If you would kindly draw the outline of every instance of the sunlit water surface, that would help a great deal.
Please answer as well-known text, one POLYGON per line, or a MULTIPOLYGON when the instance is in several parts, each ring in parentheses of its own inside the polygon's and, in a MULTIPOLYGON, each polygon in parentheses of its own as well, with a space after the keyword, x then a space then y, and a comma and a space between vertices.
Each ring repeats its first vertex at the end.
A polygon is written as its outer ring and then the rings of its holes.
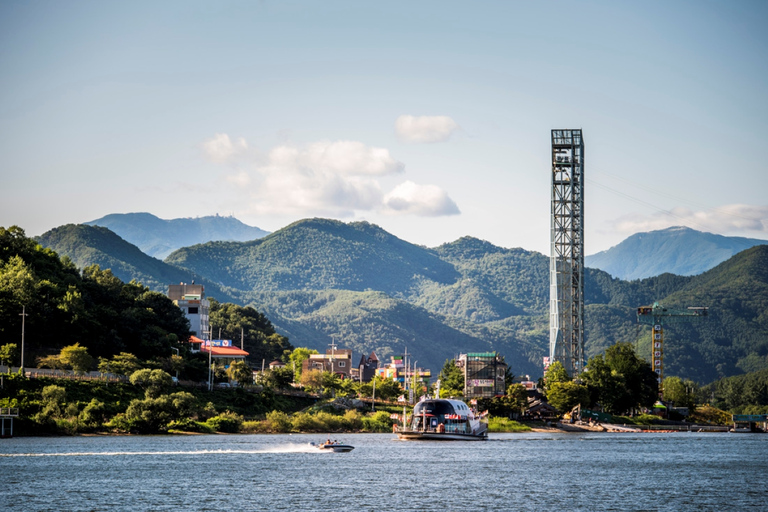
POLYGON ((324 453, 308 445, 323 439, 315 435, 232 435, 125 437, 18 438, 0 440, 0 509, 16 511, 269 510, 451 511, 478 510, 496 511, 517 510, 768 510, 768 435, 677 433, 641 434, 492 434, 487 442, 399 442, 392 434, 350 434, 336 437, 356 447, 351 453, 324 453))

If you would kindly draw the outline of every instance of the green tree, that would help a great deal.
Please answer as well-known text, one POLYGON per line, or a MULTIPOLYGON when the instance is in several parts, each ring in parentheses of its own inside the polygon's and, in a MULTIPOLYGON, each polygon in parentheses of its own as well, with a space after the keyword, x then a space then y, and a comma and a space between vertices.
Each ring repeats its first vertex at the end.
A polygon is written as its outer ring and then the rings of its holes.
POLYGON ((227 370, 227 375, 230 379, 236 381, 241 386, 249 385, 253 383, 253 371, 249 365, 244 361, 233 361, 227 370))
POLYGON ((66 405, 66 389, 60 386, 54 385, 44 386, 41 394, 42 398, 41 402, 42 408, 39 416, 43 419, 55 419, 63 417, 63 409, 66 405))
POLYGON ((620 342, 608 348, 605 353, 605 357, 598 355, 589 360, 586 371, 582 373, 582 377, 591 389, 591 396, 594 401, 598 401, 606 411, 615 414, 625 413, 635 408, 652 406, 657 398, 657 377, 647 362, 637 356, 631 344, 620 342))
POLYGON ((569 411, 574 407, 580 403, 583 407, 588 407, 590 403, 590 395, 587 386, 570 381, 564 382, 552 382, 547 393, 547 401, 560 412, 565 413, 569 411))
POLYGON ((99 372, 104 373, 111 373, 130 377, 133 373, 141 368, 141 362, 134 354, 123 352, 121 352, 110 359, 102 358, 100 357, 97 367, 99 372))
POLYGON ((90 370, 90 369, 93 364, 93 358, 88 353, 87 348, 82 346, 78 342, 73 345, 64 347, 59 354, 59 359, 63 364, 71 367, 75 373, 84 373, 90 370))
POLYGON ((521 384, 512 384, 507 387, 507 392, 505 399, 510 409, 514 412, 520 414, 524 413, 528 406, 528 393, 526 388, 521 384))
POLYGON ((295 375, 298 380, 302 374, 302 365, 305 360, 309 358, 310 355, 320 353, 316 350, 303 347, 297 347, 289 354, 289 359, 295 369, 295 375))
POLYGON ((463 371, 455 363, 455 359, 448 359, 445 363, 438 375, 438 379, 440 382, 440 398, 455 397, 463 397, 465 384, 463 371))
POLYGON ((276 333, 274 327, 266 317, 251 306, 242 306, 230 303, 221 303, 210 297, 210 325, 215 326, 216 334, 220 332, 222 338, 240 341, 242 338, 244 351, 250 352, 248 358, 261 364, 262 360, 270 362, 283 356, 284 351, 293 349, 287 338, 276 333))
POLYGON ((171 376, 165 371, 158 369, 142 369, 133 373, 130 377, 131 384, 141 386, 145 391, 145 395, 149 398, 158 397, 164 390, 169 389, 173 382, 171 376))
POLYGON ((107 409, 104 403, 93 397, 80 413, 79 418, 80 423, 85 427, 91 429, 100 427, 103 423, 106 417, 107 409))
POLYGON ((0 364, 4 365, 7 363, 9 367, 13 365, 13 361, 15 360, 18 355, 18 345, 14 343, 10 343, 0 346, 0 364))
POLYGON ((559 361, 554 361, 547 369, 544 375, 545 389, 547 392, 554 383, 562 383, 571 381, 571 379, 562 363, 559 361))
POLYGON ((683 380, 678 377, 666 377, 663 381, 663 393, 664 399, 673 402, 676 407, 687 407, 692 413, 696 404, 696 395, 698 392, 698 385, 694 382, 690 380, 683 380))

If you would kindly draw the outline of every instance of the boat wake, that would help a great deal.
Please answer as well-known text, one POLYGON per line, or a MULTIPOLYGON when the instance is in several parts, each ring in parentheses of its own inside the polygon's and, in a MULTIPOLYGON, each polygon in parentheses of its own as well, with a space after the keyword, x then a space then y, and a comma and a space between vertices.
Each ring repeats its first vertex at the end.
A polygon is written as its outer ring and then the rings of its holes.
POLYGON ((263 448, 245 449, 214 449, 175 451, 131 451, 73 452, 29 453, 0 453, 0 458, 5 457, 95 457, 130 456, 187 455, 218 455, 292 453, 324 453, 315 447, 305 444, 290 444, 263 448))

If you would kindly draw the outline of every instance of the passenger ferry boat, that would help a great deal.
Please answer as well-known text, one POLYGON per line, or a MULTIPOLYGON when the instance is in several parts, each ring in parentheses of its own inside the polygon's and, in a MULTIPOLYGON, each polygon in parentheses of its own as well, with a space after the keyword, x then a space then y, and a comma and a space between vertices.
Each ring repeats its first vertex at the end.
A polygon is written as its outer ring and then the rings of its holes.
POLYGON ((406 440, 487 440, 488 423, 475 413, 462 400, 446 399, 427 399, 421 401, 414 406, 412 420, 410 425, 402 425, 393 429, 399 439, 406 440))

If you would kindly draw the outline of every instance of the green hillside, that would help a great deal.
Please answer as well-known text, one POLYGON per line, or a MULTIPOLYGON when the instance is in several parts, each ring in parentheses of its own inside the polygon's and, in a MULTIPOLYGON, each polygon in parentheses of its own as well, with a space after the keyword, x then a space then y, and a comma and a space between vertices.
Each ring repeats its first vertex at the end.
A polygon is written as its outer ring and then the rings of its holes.
POLYGON ((215 284, 197 274, 165 263, 144 253, 137 247, 125 241, 107 228, 95 226, 69 224, 52 229, 37 238, 37 242, 63 256, 67 256, 79 269, 96 263, 103 269, 110 269, 114 275, 126 283, 135 280, 154 291, 167 294, 168 285, 181 282, 197 282, 205 285, 208 293, 227 301, 234 300, 231 294, 215 284))
MULTIPOLYGON (((400 353, 407 347, 419 364, 437 370, 447 358, 472 350, 499 350, 517 374, 541 375, 541 358, 548 353, 549 260, 546 256, 525 250, 501 248, 469 236, 433 249, 409 244, 368 223, 345 223, 322 219, 309 219, 292 224, 260 240, 245 242, 214 242, 180 249, 166 258, 167 267, 223 285, 223 290, 207 284, 209 295, 245 304, 264 312, 281 334, 289 336, 292 345, 325 350, 332 340, 363 354, 375 349, 380 356, 400 353)), ((727 376, 768 367, 768 246, 759 245, 745 251, 701 275, 688 277, 666 274, 642 280, 622 281, 600 270, 587 269, 585 280, 586 348, 589 357, 620 341, 633 343, 642 357, 650 356, 650 329, 636 323, 635 308, 658 301, 669 307, 710 306, 710 317, 696 324, 677 324, 666 329, 665 373, 705 383, 727 376)), ((73 233, 72 243, 56 246, 62 254, 73 254, 79 267, 103 252, 114 258, 114 265, 141 280, 177 282, 159 273, 164 267, 136 264, 140 256, 109 239, 87 238, 73 233)))
POLYGON ((231 287, 243 290, 271 291, 342 289, 361 291, 370 289, 383 291, 395 296, 405 294, 424 279, 445 283, 455 282, 459 276, 453 266, 443 261, 432 251, 403 241, 374 225, 364 222, 345 224, 338 221, 323 219, 310 219, 294 223, 262 239, 244 243, 230 242, 214 242, 181 249, 171 254, 165 261, 170 264, 190 270, 231 287))

